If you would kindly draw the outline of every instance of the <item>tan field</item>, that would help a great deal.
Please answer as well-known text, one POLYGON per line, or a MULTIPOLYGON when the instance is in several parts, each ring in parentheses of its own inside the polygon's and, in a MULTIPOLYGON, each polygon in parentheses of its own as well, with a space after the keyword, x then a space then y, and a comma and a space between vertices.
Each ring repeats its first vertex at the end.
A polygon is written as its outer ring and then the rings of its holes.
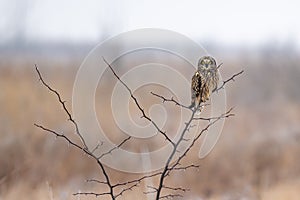
MULTIPOLYGON (((268 55, 252 56, 246 53, 241 55, 228 56, 216 55, 224 64, 220 70, 224 78, 244 68, 245 73, 226 86, 228 107, 235 106, 234 117, 227 119, 221 136, 217 144, 209 156, 202 160, 197 159, 197 148, 186 157, 186 162, 193 162, 201 165, 198 170, 193 169, 182 172, 175 173, 168 179, 168 183, 192 189, 185 193, 184 199, 197 199, 231 200, 235 199, 290 200, 299 200, 300 176, 300 163, 299 159, 300 151, 300 79, 299 54, 292 54, 286 61, 286 56, 279 52, 272 52, 268 55)), ((78 150, 70 146, 62 140, 35 127, 33 123, 38 123, 58 131, 62 131, 74 139, 73 129, 55 96, 42 86, 34 69, 35 59, 20 57, 21 58, 4 57, 0 62, 0 200, 29 199, 45 200, 62 199, 96 199, 91 196, 72 196, 79 191, 104 191, 103 187, 96 184, 88 183, 84 180, 95 178, 101 178, 102 174, 93 160, 78 150)), ((71 111, 72 89, 76 74, 83 56, 73 62, 61 61, 52 61, 40 59, 37 63, 46 81, 54 88, 59 91, 67 102, 67 106, 71 111)), ((120 199, 148 199, 143 193, 146 187, 144 182, 138 187, 124 194, 120 199)), ((111 169, 109 173, 114 182, 129 180, 138 176, 119 172, 111 169)), ((128 148, 135 149, 134 143, 129 143, 128 148)), ((101 103, 97 102, 96 108, 101 107, 101 103)))

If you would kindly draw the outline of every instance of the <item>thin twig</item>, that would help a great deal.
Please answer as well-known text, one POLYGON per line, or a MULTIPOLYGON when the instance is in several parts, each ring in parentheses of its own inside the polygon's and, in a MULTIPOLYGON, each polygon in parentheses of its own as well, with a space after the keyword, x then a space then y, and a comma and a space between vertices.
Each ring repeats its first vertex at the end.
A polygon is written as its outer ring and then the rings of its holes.
POLYGON ((186 106, 184 105, 179 103, 178 101, 174 100, 174 99, 172 96, 171 99, 165 98, 164 96, 157 94, 153 92, 150 92, 151 94, 162 99, 163 103, 166 102, 171 102, 175 103, 176 106, 181 106, 179 107, 185 108, 190 110, 192 109, 188 107, 190 106, 186 106))
POLYGON ((166 132, 161 130, 158 126, 150 117, 145 114, 144 110, 139 103, 137 99, 133 94, 131 90, 121 79, 116 73, 110 64, 106 61, 104 57, 103 56, 103 60, 110 69, 114 75, 127 90, 129 93, 131 97, 134 101, 138 108, 142 114, 142 118, 144 118, 148 120, 148 121, 152 123, 159 133, 161 133, 174 147, 174 142, 167 136, 166 132))
MULTIPOLYGON (((74 126, 77 134, 80 138, 82 142, 83 146, 78 145, 66 136, 63 134, 58 133, 55 131, 38 124, 33 124, 37 127, 49 133, 53 134, 57 137, 63 138, 65 140, 71 145, 81 150, 96 161, 101 170, 101 171, 105 178, 105 182, 106 182, 109 189, 109 192, 101 193, 104 195, 109 194, 113 200, 115 199, 115 197, 112 185, 108 174, 104 166, 91 151, 89 151, 84 139, 81 134, 79 130, 77 122, 73 119, 71 113, 67 108, 65 104, 65 101, 62 100, 61 95, 48 84, 45 82, 36 64, 35 67, 37 73, 39 77, 39 79, 46 88, 57 96, 59 102, 62 106, 65 113, 67 114, 68 118, 74 126)), ((102 194, 98 194, 98 196, 100 195, 102 194)))
MULTIPOLYGON (((146 114, 131 90, 126 83, 122 81, 120 77, 116 73, 110 64, 103 58, 103 60, 111 70, 113 74, 121 83, 126 89, 129 92, 130 96, 142 114, 142 117, 151 122, 158 132, 166 138, 172 145, 172 150, 165 163, 163 170, 152 174, 145 175, 136 179, 121 183, 112 184, 109 175, 100 159, 116 150, 128 141, 132 137, 127 137, 118 145, 98 157, 93 154, 103 143, 98 143, 92 151, 89 151, 76 122, 67 108, 59 93, 47 84, 43 79, 36 65, 36 70, 43 85, 56 95, 60 104, 61 104, 69 119, 75 127, 76 132, 82 142, 82 146, 74 142, 65 135, 40 125, 34 124, 37 127, 45 131, 63 139, 73 146, 82 151, 95 160, 100 168, 102 173, 106 177, 104 181, 93 179, 87 180, 87 182, 95 182, 101 184, 107 185, 109 191, 100 193, 92 192, 78 192, 73 195, 93 195, 97 197, 102 196, 110 196, 113 200, 123 195, 127 191, 131 191, 133 188, 138 186, 144 179, 153 178, 159 175, 159 182, 157 187, 147 186, 154 191, 146 192, 145 194, 156 192, 156 200, 161 199, 172 199, 178 197, 184 197, 180 194, 168 194, 162 195, 162 189, 180 192, 185 192, 190 190, 180 187, 172 187, 164 185, 165 179, 171 172, 193 168, 199 168, 199 165, 189 164, 185 166, 179 166, 182 159, 186 157, 188 153, 199 139, 201 135, 217 122, 222 119, 233 116, 232 112, 232 108, 226 112, 217 117, 211 117, 207 118, 203 117, 194 117, 196 112, 201 105, 200 104, 194 109, 190 109, 189 107, 179 103, 172 97, 169 99, 161 95, 151 92, 151 94, 162 99, 165 102, 169 102, 173 103, 177 106, 191 110, 192 110, 192 114, 185 124, 184 128, 180 135, 179 139, 175 142, 170 139, 166 132, 161 130, 155 122, 148 116, 146 114), (205 120, 209 122, 192 140, 187 149, 177 158, 173 164, 170 164, 178 150, 178 148, 181 143, 189 140, 185 136, 194 125, 190 124, 195 120, 205 120), (113 190, 118 189, 118 194, 113 190)), ((242 70, 223 82, 220 87, 214 91, 218 91, 223 88, 230 81, 234 81, 236 77, 245 72, 242 70)), ((216 68, 218 69, 221 67, 222 63, 216 68)))
POLYGON ((200 132, 192 141, 188 148, 184 151, 182 155, 180 155, 173 165, 169 169, 167 174, 168 176, 170 172, 179 165, 180 162, 187 154, 192 148, 194 145, 199 139, 204 132, 208 131, 209 127, 210 127, 220 120, 221 119, 226 118, 232 116, 231 113, 233 109, 234 108, 230 108, 226 113, 222 114, 217 118, 211 122, 204 128, 200 131, 200 132))
MULTIPOLYGON (((42 125, 34 124, 37 127, 49 133, 51 133, 55 135, 55 137, 59 137, 63 139, 69 143, 71 145, 81 150, 89 156, 96 160, 102 172, 105 177, 106 181, 105 181, 107 185, 108 186, 110 191, 104 194, 109 194, 113 200, 114 198, 115 200, 114 191, 113 193, 113 188, 108 175, 105 169, 103 164, 99 161, 95 155, 93 154, 87 149, 83 147, 82 147, 71 140, 66 136, 63 134, 58 133, 55 131, 48 128, 43 127, 42 125)), ((88 193, 84 193, 87 195, 88 195, 88 193)))
POLYGON ((74 196, 81 195, 87 195, 85 196, 91 195, 96 197, 108 195, 112 195, 108 192, 99 193, 91 192, 78 192, 73 194, 74 196))
POLYGON ((183 197, 183 195, 177 194, 167 194, 169 195, 165 195, 158 198, 161 199, 173 199, 177 197, 183 197))
POLYGON ((107 184, 107 182, 94 179, 89 179, 85 181, 88 182, 94 182, 100 184, 107 184))
POLYGON ((125 139, 118 145, 114 147, 105 153, 104 153, 97 158, 100 159, 107 155, 112 153, 114 150, 118 149, 125 143, 132 138, 131 137, 130 135, 129 137, 128 137, 125 139))
POLYGON ((118 194, 117 193, 115 197, 118 198, 116 197, 122 196, 125 192, 130 191, 135 187, 136 187, 140 184, 138 183, 136 183, 130 186, 131 187, 123 188, 118 194))
POLYGON ((217 70, 224 64, 222 63, 221 63, 217 66, 217 70))
POLYGON ((243 70, 241 70, 241 71, 233 75, 231 75, 233 76, 228 79, 224 81, 223 82, 220 87, 219 87, 215 90, 214 91, 214 92, 218 92, 220 90, 224 88, 225 84, 229 82, 230 81, 235 81, 235 79, 234 78, 240 75, 245 71, 243 70))
POLYGON ((185 123, 185 126, 178 140, 175 144, 171 153, 168 158, 164 168, 160 177, 159 184, 157 190, 156 198, 157 200, 161 198, 161 193, 164 183, 164 181, 167 175, 168 175, 169 167, 170 164, 177 151, 177 149, 179 145, 183 140, 185 135, 186 134, 189 127, 193 120, 195 114, 200 106, 200 104, 199 104, 196 109, 194 109, 192 113, 190 118, 189 118, 188 122, 185 123))
POLYGON ((39 77, 39 79, 46 88, 57 96, 59 103, 62 105, 63 109, 67 115, 68 116, 68 120, 70 120, 73 124, 75 126, 75 130, 77 134, 80 138, 85 148, 87 149, 87 146, 85 141, 79 130, 78 125, 67 108, 66 105, 66 101, 62 100, 61 95, 48 84, 45 82, 36 64, 35 63, 35 68, 37 73, 39 77))
MULTIPOLYGON (((201 165, 196 165, 192 164, 187 166, 181 167, 175 167, 171 169, 173 170, 186 170, 192 168, 199 168, 200 166, 201 165)), ((169 170, 170 172, 170 169, 169 170)))
POLYGON ((191 189, 187 189, 182 187, 173 187, 163 186, 164 189, 167 189, 177 191, 185 192, 190 190, 191 189))
POLYGON ((84 151, 85 153, 89 154, 89 152, 83 147, 82 147, 74 142, 66 136, 63 134, 58 133, 55 131, 50 129, 38 124, 34 123, 34 127, 35 126, 45 131, 53 134, 57 137, 63 138, 65 140, 71 145, 79 149, 84 151))
POLYGON ((100 141, 102 142, 98 142, 98 143, 95 147, 91 152, 92 153, 94 153, 98 148, 99 150, 99 147, 103 145, 104 142, 100 141))
POLYGON ((161 172, 158 172, 153 174, 147 175, 145 175, 137 179, 128 181, 127 182, 119 183, 116 184, 112 186, 113 188, 123 186, 127 184, 136 183, 140 183, 142 180, 155 177, 162 174, 161 172))

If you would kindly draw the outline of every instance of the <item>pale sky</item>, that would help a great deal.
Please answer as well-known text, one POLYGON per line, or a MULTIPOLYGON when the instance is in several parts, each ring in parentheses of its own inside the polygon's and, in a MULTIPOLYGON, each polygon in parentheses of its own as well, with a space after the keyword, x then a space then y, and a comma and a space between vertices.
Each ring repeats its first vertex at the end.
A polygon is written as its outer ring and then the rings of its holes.
POLYGON ((1 42, 11 40, 15 37, 16 33, 23 35, 31 40, 46 41, 67 41, 80 42, 84 41, 93 42, 100 42, 103 38, 113 36, 125 31, 141 28, 161 28, 176 31, 190 37, 195 40, 203 40, 207 39, 216 43, 229 44, 245 44, 249 45, 258 44, 271 40, 276 40, 280 42, 294 41, 300 46, 300 16, 299 11, 300 5, 299 1, 293 0, 268 1, 258 0, 249 1, 231 0, 222 1, 210 0, 203 1, 191 0, 180 1, 170 0, 153 0, 149 1, 137 0, 65 0, 0 0, 0 36, 1 42), (103 36, 103 31, 108 32, 103 36))

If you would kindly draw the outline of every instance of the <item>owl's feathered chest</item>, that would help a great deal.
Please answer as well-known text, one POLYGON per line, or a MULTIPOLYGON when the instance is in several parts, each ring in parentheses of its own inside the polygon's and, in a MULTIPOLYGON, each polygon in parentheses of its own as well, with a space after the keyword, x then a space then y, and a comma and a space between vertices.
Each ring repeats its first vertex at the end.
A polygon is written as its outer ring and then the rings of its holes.
POLYGON ((211 79, 212 79, 212 77, 216 76, 216 70, 212 69, 204 69, 200 68, 199 71, 200 75, 201 73, 201 78, 205 79, 205 83, 206 82, 211 79))

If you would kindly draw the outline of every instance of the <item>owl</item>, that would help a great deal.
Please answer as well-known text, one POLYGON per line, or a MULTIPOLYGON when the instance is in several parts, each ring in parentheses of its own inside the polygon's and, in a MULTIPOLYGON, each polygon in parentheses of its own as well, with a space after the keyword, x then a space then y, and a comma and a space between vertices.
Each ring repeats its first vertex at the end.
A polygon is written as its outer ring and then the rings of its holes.
POLYGON ((198 68, 194 75, 193 74, 191 85, 191 103, 190 108, 196 109, 200 103, 199 109, 197 114, 199 114, 201 110, 201 103, 203 103, 209 100, 211 93, 215 91, 217 88, 217 86, 219 79, 216 62, 214 58, 210 56, 204 56, 199 59, 198 64, 198 68))

